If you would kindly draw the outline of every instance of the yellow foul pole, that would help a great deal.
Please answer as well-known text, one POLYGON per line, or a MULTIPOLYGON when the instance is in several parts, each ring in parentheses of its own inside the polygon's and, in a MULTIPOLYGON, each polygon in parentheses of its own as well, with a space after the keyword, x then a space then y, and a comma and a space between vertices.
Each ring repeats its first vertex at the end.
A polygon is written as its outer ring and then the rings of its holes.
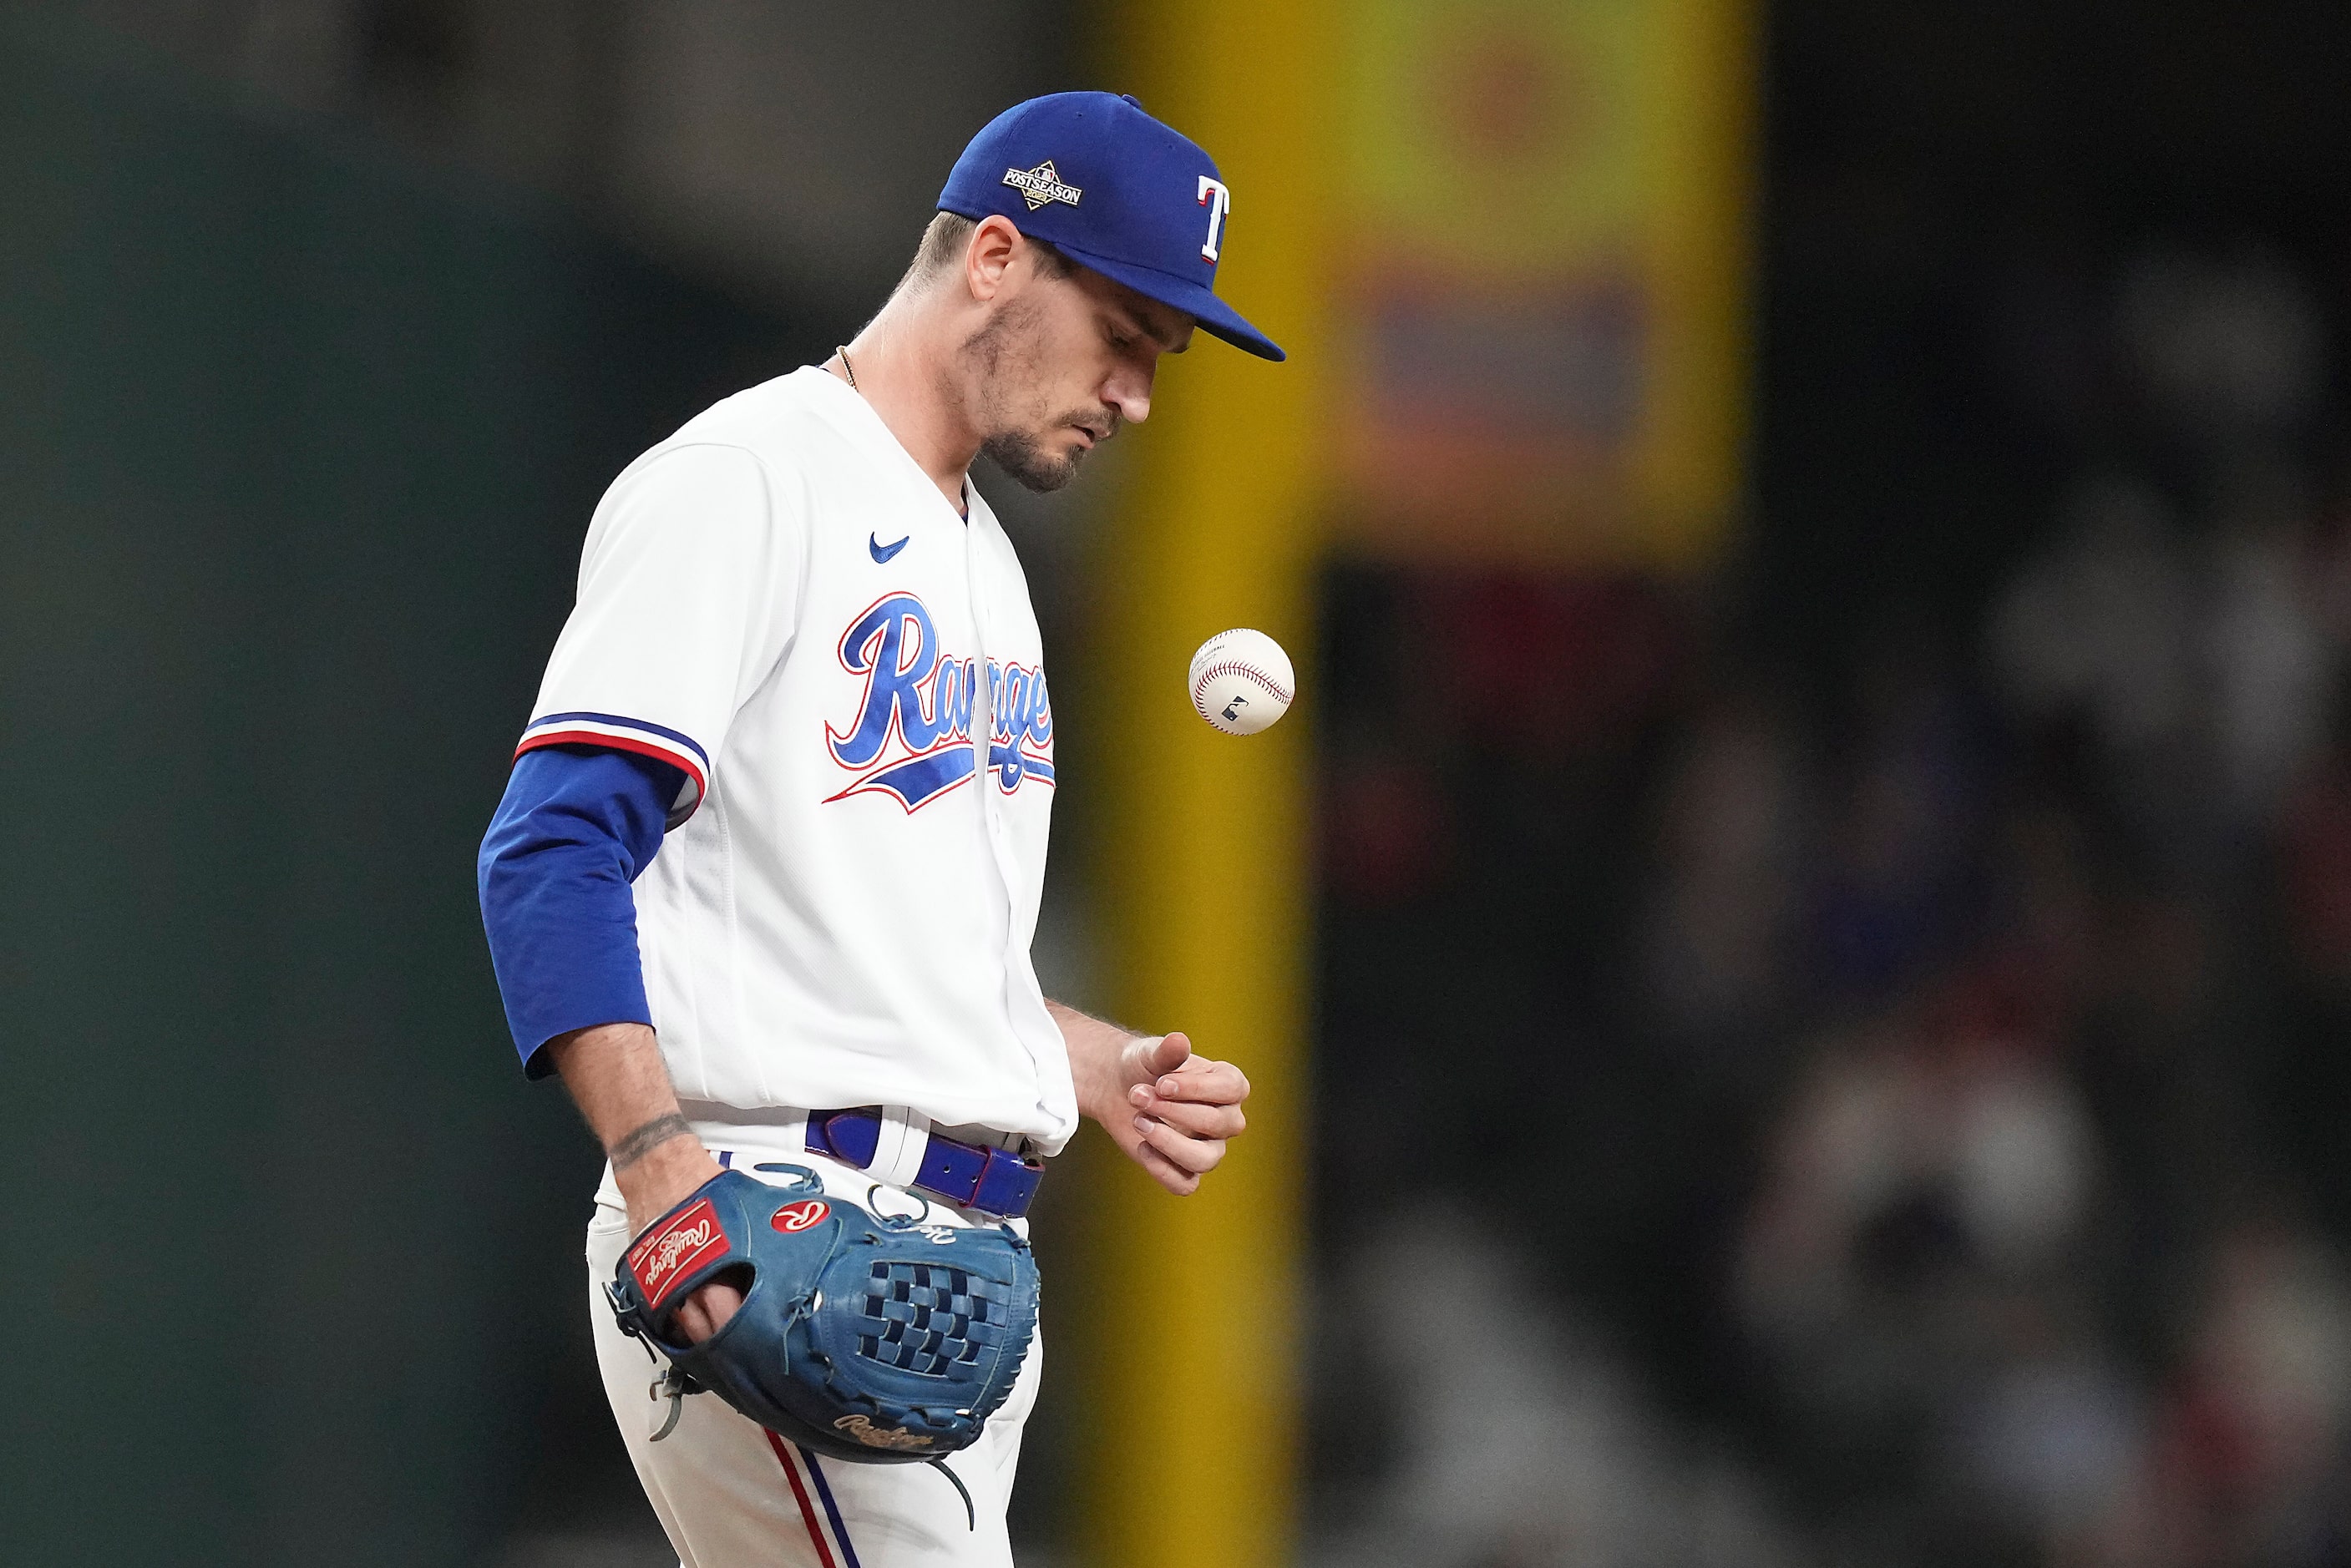
POLYGON ((1186 1030, 1202 1053, 1239 1062, 1251 1077, 1250 1130, 1196 1198, 1173 1199, 1124 1162, 1096 1164, 1091 1249, 1099 1271, 1080 1310, 1082 1382, 1081 1539, 1087 1561, 1105 1568, 1259 1568, 1290 1556, 1298 1467, 1297 1289, 1302 1265, 1302 1043, 1305 992, 1307 712, 1248 739, 1214 732, 1189 709, 1186 666, 1201 640, 1235 625, 1267 630, 1290 650, 1311 708, 1310 576, 1322 487, 1329 276, 1325 207, 1336 179, 1324 94, 1335 57, 1325 0, 1144 0, 1114 12, 1105 81, 1208 149, 1233 192, 1217 290, 1291 353, 1289 364, 1268 364, 1202 336, 1187 354, 1164 361, 1149 423, 1131 435, 1093 631, 1106 804, 1095 862, 1113 990, 1123 1017, 1140 1027, 1186 1030))

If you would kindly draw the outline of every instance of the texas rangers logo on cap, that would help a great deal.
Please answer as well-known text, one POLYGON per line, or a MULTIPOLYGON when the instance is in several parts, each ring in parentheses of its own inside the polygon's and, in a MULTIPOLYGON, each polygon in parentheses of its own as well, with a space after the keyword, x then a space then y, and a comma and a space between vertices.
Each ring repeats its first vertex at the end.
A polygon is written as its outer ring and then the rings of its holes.
POLYGON ((1102 92, 1064 92, 1028 100, 998 115, 973 139, 952 170, 935 205, 977 223, 997 216, 1011 221, 1024 235, 1050 244, 1070 261, 1191 317, 1201 330, 1269 360, 1284 358, 1283 351, 1213 291, 1218 265, 1228 247, 1235 202, 1229 184, 1205 150, 1151 116, 1131 97, 1102 92))
POLYGON ((1008 169, 1001 182, 1020 191, 1032 213, 1050 202, 1061 202, 1075 207, 1079 202, 1083 192, 1061 181, 1053 160, 1048 158, 1031 170, 1008 169))

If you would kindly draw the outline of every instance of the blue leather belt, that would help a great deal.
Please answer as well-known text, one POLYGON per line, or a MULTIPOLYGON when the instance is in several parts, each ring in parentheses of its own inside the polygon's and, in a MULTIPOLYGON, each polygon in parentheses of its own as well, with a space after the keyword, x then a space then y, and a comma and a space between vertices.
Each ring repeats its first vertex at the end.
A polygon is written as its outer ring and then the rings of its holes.
MULTIPOLYGON (((996 1147, 968 1143, 933 1131, 929 1134, 918 1172, 909 1186, 956 1205, 1001 1219, 1021 1218, 1027 1213, 1045 1170, 1041 1159, 996 1147)), ((834 1110, 810 1110, 807 1121, 806 1147, 862 1169, 870 1168, 877 1152, 883 1120, 877 1106, 834 1110)))

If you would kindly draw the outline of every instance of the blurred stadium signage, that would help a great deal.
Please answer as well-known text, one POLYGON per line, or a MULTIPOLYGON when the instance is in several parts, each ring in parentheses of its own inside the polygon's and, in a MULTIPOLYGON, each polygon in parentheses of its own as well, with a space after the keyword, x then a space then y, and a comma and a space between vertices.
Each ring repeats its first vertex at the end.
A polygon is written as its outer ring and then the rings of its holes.
POLYGON ((1383 556, 1694 568, 1718 554, 1738 499, 1746 384, 1745 303, 1752 58, 1750 0, 1372 0, 1349 9, 1348 169, 1342 221, 1347 367, 1343 392, 1340 539, 1383 556))

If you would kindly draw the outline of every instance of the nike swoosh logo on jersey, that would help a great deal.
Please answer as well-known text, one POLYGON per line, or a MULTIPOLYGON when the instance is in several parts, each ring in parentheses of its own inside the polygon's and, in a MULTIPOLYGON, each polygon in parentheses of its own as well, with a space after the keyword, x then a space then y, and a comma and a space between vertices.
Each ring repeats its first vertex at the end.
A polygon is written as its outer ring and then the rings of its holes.
POLYGON ((911 540, 911 535, 885 546, 878 541, 878 534, 869 534, 869 550, 873 561, 878 564, 888 564, 911 540))

